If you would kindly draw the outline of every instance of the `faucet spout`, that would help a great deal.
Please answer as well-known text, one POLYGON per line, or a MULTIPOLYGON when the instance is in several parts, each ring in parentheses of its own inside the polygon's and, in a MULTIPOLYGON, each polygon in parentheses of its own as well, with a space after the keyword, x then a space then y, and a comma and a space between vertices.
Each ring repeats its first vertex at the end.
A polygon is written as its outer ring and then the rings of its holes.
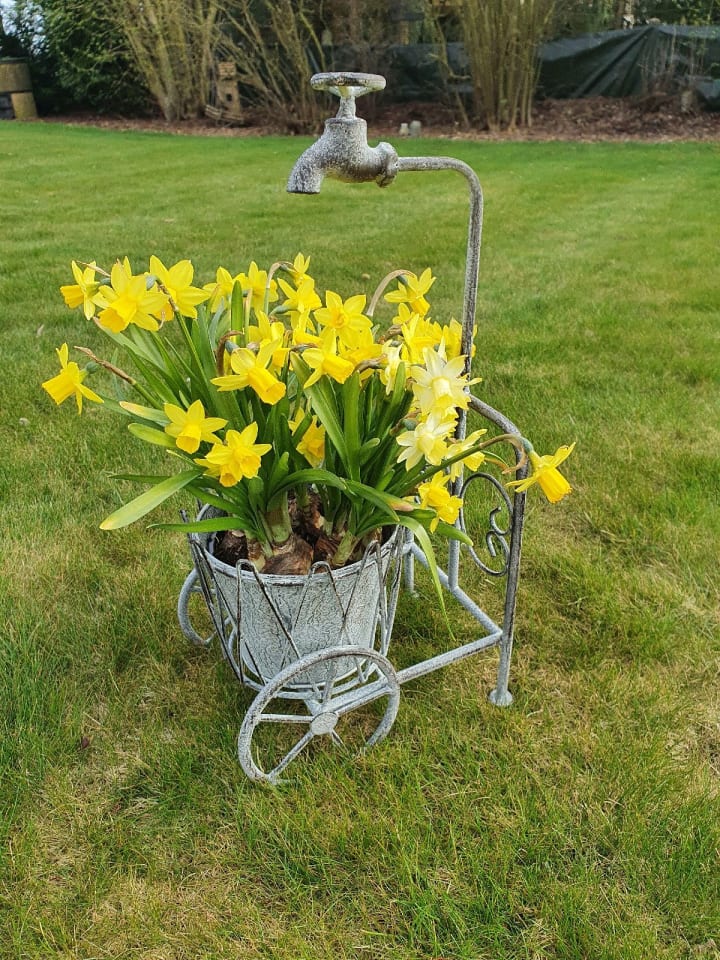
POLYGON ((347 182, 377 182, 379 186, 385 186, 392 182, 398 170, 398 155, 390 144, 382 142, 375 147, 370 147, 367 142, 367 125, 360 117, 338 117, 326 119, 324 132, 318 140, 301 155, 292 170, 287 185, 287 191, 292 193, 319 194, 324 176, 347 182))

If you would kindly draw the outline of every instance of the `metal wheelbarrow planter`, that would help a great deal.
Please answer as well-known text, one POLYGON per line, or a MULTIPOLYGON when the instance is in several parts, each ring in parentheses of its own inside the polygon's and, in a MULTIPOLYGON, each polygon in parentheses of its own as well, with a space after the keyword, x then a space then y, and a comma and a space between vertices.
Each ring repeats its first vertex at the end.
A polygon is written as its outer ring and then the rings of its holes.
MULTIPOLYGON (((326 563, 315 563, 307 577, 260 575, 248 561, 240 561, 235 569, 214 558, 212 536, 190 533, 188 537, 194 567, 180 592, 178 618, 185 636, 195 644, 208 645, 215 635, 237 679, 257 693, 242 723, 238 739, 238 757, 243 769, 253 781, 278 784, 285 769, 316 737, 328 737, 341 747, 346 743, 341 732, 343 718, 374 704, 370 720, 363 730, 363 746, 370 747, 387 735, 398 712, 400 685, 493 646, 501 651, 496 683, 489 697, 493 705, 508 706, 513 700, 508 688, 523 525, 525 493, 509 495, 502 483, 490 473, 478 472, 457 479, 452 492, 463 498, 472 484, 485 484, 495 499, 484 534, 474 536, 475 549, 450 540, 446 568, 438 571, 442 585, 482 627, 479 638, 397 671, 387 656, 401 581, 413 592, 415 560, 427 565, 426 555, 409 533, 399 530, 384 544, 372 543, 359 563, 333 571, 326 563), (460 551, 465 550, 483 573, 504 582, 503 614, 497 623, 460 587, 460 551), (209 611, 213 633, 205 639, 191 623, 190 606, 194 594, 201 594, 209 611), (281 728, 291 734, 280 751, 267 763, 259 745, 261 731, 281 728), (478 543, 483 543, 488 554, 480 555, 478 543)), ((288 192, 318 194, 325 175, 349 182, 373 181, 385 187, 402 171, 456 170, 466 179, 471 194, 463 306, 461 350, 469 373, 476 305, 482 221, 482 189, 474 170, 460 160, 443 157, 400 158, 390 144, 368 147, 365 121, 355 116, 355 97, 385 87, 384 77, 362 74, 319 74, 311 79, 314 89, 331 91, 341 98, 337 116, 326 121, 325 132, 298 160, 288 180, 288 192)), ((520 432, 510 420, 471 394, 468 408, 502 433, 520 438, 520 432)), ((460 414, 456 439, 464 440, 467 430, 467 414, 460 414)), ((456 525, 466 531, 466 517, 462 511, 456 525)), ((524 463, 515 474, 519 480, 527 474, 524 463)), ((513 447, 517 464, 522 455, 513 447)))

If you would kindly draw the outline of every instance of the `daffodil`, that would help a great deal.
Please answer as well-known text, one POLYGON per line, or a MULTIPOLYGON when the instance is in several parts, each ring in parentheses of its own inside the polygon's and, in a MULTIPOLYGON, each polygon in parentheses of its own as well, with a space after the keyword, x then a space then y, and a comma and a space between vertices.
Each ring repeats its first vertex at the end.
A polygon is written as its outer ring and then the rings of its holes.
POLYGON ((456 418, 454 414, 447 414, 440 411, 433 411, 426 419, 418 422, 413 430, 405 431, 396 437, 398 445, 404 448, 398 458, 399 463, 405 462, 407 471, 411 469, 423 460, 433 465, 439 465, 447 455, 447 440, 454 430, 456 425, 456 418))
MULTIPOLYGON (((345 345, 340 340, 339 347, 340 354, 355 365, 366 364, 370 361, 378 361, 383 355, 383 345, 376 342, 373 337, 371 329, 358 333, 352 345, 345 345)), ((362 375, 362 380, 372 374, 372 368, 367 366, 362 375)))
MULTIPOLYGON (((169 296, 175 307, 182 316, 197 319, 197 313, 196 306, 208 300, 211 295, 208 291, 192 286, 194 269, 190 260, 181 260, 168 269, 156 256, 151 256, 149 264, 150 268, 150 274, 158 280, 169 296)), ((160 319, 166 321, 172 318, 172 311, 168 304, 160 315, 160 319)))
POLYGON ((206 468, 207 475, 218 478, 221 485, 227 487, 233 486, 244 478, 250 479, 258 475, 261 464, 261 457, 271 449, 271 444, 255 444, 259 425, 253 422, 240 432, 233 430, 226 431, 225 443, 215 443, 205 458, 199 458, 195 460, 197 464, 206 468))
POLYGON ((89 262, 83 271, 76 262, 72 260, 71 267, 76 283, 72 285, 65 285, 60 287, 60 291, 67 306, 71 308, 82 306, 85 317, 89 320, 94 316, 99 303, 98 294, 101 284, 97 281, 96 266, 95 261, 89 262))
POLYGON ((299 281, 295 288, 283 279, 279 279, 278 283, 286 298, 281 308, 284 313, 288 313, 290 321, 297 343, 305 342, 297 336, 306 334, 311 312, 322 305, 321 299, 315 290, 314 281, 308 277, 299 281))
POLYGON ((230 364, 233 374, 212 379, 212 383, 217 386, 220 392, 224 392, 251 387, 263 402, 273 405, 285 396, 286 385, 271 373, 268 368, 276 351, 282 346, 282 340, 264 341, 256 353, 248 348, 240 348, 233 350, 230 356, 230 364))
POLYGON ((165 427, 165 432, 176 440, 177 447, 190 455, 198 450, 201 441, 215 444, 220 442, 214 431, 218 430, 225 426, 227 421, 221 418, 213 417, 206 417, 203 405, 200 400, 196 400, 185 410, 174 404, 164 403, 164 412, 170 421, 165 427))
POLYGON ((360 336, 372 329, 372 321, 363 313, 366 303, 366 295, 354 295, 344 301, 338 294, 327 290, 325 300, 326 306, 315 310, 314 316, 319 325, 329 330, 333 330, 343 344, 352 347, 356 345, 360 336))
POLYGON ((274 278, 268 282, 268 272, 259 269, 255 261, 251 261, 247 274, 242 273, 238 275, 243 291, 244 296, 251 292, 251 305, 253 309, 266 309, 266 303, 272 303, 278 301, 277 284, 274 278))
MULTIPOLYGON (((297 445, 298 452, 314 467, 318 467, 324 459, 325 451, 325 440, 326 432, 324 427, 318 424, 317 418, 313 416, 309 425, 297 445)), ((289 422, 294 435, 305 418, 305 412, 299 407, 295 418, 289 422)))
POLYGON ((99 294, 103 308, 97 318, 98 324, 114 333, 122 332, 130 323, 151 331, 155 331, 160 327, 155 315, 159 315, 168 306, 168 297, 159 290, 156 284, 152 284, 149 290, 145 275, 133 275, 127 257, 123 262, 116 262, 111 271, 110 284, 102 287, 99 294))
POLYGON ((214 312, 220 308, 223 304, 228 305, 230 301, 234 284, 239 281, 241 275, 232 276, 228 270, 220 266, 216 271, 216 279, 214 283, 204 284, 203 288, 209 295, 209 309, 214 312))
POLYGON ((380 372, 380 378, 386 389, 386 394, 389 395, 394 389, 397 373, 402 360, 401 354, 402 346, 398 344, 387 343, 383 345, 383 363, 380 372))
POLYGON ((307 272, 309 268, 310 261, 310 257, 305 258, 303 254, 299 252, 294 259, 291 273, 295 284, 299 286, 303 282, 311 279, 307 272))
MULTIPOLYGON (((451 480, 457 479, 463 471, 463 467, 467 467, 472 472, 476 472, 486 459, 486 454, 482 451, 475 451, 475 452, 460 460, 452 464, 449 468, 449 475, 451 480)), ((477 444, 481 437, 488 433, 486 429, 483 429, 475 431, 463 440, 450 445, 447 451, 447 458, 453 458, 463 452, 470 449, 477 444)))
POLYGON ((75 396, 78 412, 82 413, 82 403, 83 397, 98 403, 102 403, 103 399, 89 388, 83 385, 87 370, 81 370, 76 363, 72 361, 68 362, 69 349, 66 342, 56 350, 61 367, 60 373, 54 377, 42 383, 42 386, 58 406, 70 397, 75 396))
POLYGON ((319 380, 321 376, 326 375, 337 382, 344 383, 352 374, 355 368, 353 363, 338 354, 337 341, 333 330, 329 329, 324 332, 317 347, 309 347, 302 352, 302 359, 310 366, 312 373, 304 384, 304 388, 310 387, 319 380))
POLYGON ((256 324, 250 326, 248 330, 249 341, 261 343, 271 341, 281 343, 271 356, 270 369, 274 371, 280 371, 285 363, 289 347, 283 345, 286 335, 286 330, 281 321, 271 321, 264 311, 255 311, 256 324))
POLYGON ((429 267, 418 278, 413 272, 400 277, 397 290, 385 294, 385 300, 391 303, 407 303, 412 311, 424 317, 429 312, 429 304, 425 297, 435 280, 429 267))
POLYGON ((395 323, 399 326, 404 346, 403 359, 411 363, 422 363, 425 349, 434 347, 440 344, 442 337, 442 332, 438 324, 434 324, 413 312, 405 305, 401 303, 395 323))
POLYGON ((412 388, 416 400, 423 416, 434 410, 445 412, 455 409, 467 409, 469 403, 467 386, 479 382, 478 379, 468 379, 464 372, 465 358, 460 356, 448 361, 439 353, 427 347, 423 352, 424 366, 411 366, 410 375, 414 381, 412 388))
POLYGON ((418 494, 421 507, 435 509, 437 517, 430 522, 430 530, 434 531, 437 527, 440 520, 450 524, 455 523, 463 502, 461 498, 452 495, 447 486, 450 477, 446 474, 438 472, 428 481, 418 486, 418 494))
POLYGON ((509 488, 514 489, 518 492, 525 491, 536 482, 551 503, 557 503, 573 490, 571 486, 557 468, 573 451, 575 443, 569 446, 562 446, 552 455, 539 455, 532 449, 528 454, 533 473, 525 479, 511 481, 506 484, 509 488))
MULTIPOLYGON (((448 359, 453 359, 460 355, 462 348, 462 326, 456 319, 452 318, 447 326, 442 329, 442 333, 441 340, 444 345, 446 355, 448 359)), ((475 339, 477 332, 477 325, 473 326, 473 341, 471 351, 471 357, 474 358, 476 354, 476 348, 475 339)))

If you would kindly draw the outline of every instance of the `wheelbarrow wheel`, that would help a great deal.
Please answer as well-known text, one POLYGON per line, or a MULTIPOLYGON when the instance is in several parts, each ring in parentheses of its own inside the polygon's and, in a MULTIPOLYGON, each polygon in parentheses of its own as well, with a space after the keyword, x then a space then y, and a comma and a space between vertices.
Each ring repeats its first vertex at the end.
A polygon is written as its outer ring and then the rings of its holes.
POLYGON ((222 622, 224 638, 229 644, 234 638, 234 626, 232 620, 222 609, 218 602, 214 585, 208 582, 204 590, 196 569, 192 569, 185 580, 178 597, 177 614, 180 627, 185 637, 196 646, 209 647, 218 634, 213 619, 217 623, 222 622), (200 618, 211 621, 205 627, 211 631, 206 637, 196 629, 197 619, 193 624, 193 619, 198 613, 197 603, 200 608, 199 612, 200 618), (211 603, 213 608, 212 616, 208 616, 208 607, 211 603), (194 597, 200 597, 199 601, 194 601, 194 597), (217 618, 222 617, 222 621, 217 618))
POLYGON ((290 664, 269 681, 256 696, 245 717, 238 738, 238 759, 245 773, 255 782, 275 785, 284 782, 279 775, 313 742, 324 736, 349 753, 364 752, 387 735, 396 717, 399 704, 400 688, 393 665, 383 655, 371 649, 336 647, 312 653, 290 664), (289 690, 296 699, 298 687, 306 687, 307 696, 303 699, 285 700, 289 690), (350 728, 349 713, 363 713, 350 728))

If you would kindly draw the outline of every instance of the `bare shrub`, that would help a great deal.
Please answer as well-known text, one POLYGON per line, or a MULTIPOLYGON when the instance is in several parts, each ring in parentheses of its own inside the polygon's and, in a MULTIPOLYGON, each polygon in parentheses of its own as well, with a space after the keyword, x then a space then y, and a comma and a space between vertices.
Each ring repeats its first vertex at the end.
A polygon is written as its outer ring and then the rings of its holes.
POLYGON ((223 13, 219 0, 174 0, 116 0, 109 8, 114 11, 118 28, 122 30, 140 74, 168 122, 195 117, 203 111, 209 95, 212 65, 219 37, 218 25, 223 13))
POLYGON ((223 57, 236 63, 240 89, 247 93, 257 110, 270 122, 283 125, 292 132, 310 132, 317 126, 323 112, 318 96, 309 85, 311 75, 324 69, 323 51, 311 19, 312 4, 307 0, 273 0, 264 5, 251 0, 235 0, 225 11, 222 47, 223 57))
POLYGON ((533 98, 538 78, 537 45, 543 39, 550 24, 554 8, 554 0, 462 0, 461 16, 473 90, 474 107, 478 119, 493 130, 531 124, 533 98))

